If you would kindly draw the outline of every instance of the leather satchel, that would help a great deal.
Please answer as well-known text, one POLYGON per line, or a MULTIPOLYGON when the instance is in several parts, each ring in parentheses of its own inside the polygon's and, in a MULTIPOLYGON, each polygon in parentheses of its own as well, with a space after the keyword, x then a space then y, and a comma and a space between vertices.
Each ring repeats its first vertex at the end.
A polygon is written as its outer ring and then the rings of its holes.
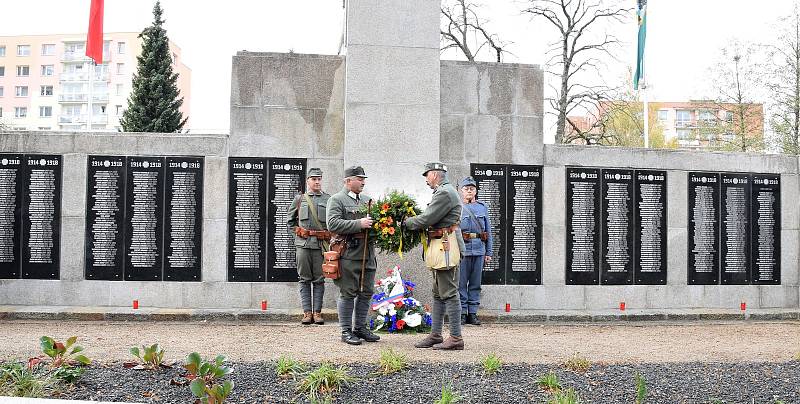
POLYGON ((334 280, 341 278, 341 268, 340 261, 341 253, 346 249, 346 238, 336 235, 331 238, 330 250, 324 252, 323 255, 324 261, 322 265, 322 269, 323 277, 334 280))

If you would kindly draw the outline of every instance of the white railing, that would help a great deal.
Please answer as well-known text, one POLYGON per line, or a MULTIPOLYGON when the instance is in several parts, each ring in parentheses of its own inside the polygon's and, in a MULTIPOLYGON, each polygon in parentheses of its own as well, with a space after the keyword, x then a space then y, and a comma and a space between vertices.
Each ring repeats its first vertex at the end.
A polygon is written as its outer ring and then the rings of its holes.
MULTIPOLYGON (((67 73, 61 73, 59 76, 60 81, 89 81, 90 74, 87 72, 69 72, 67 73)), ((92 77, 92 81, 109 81, 109 76, 108 72, 103 72, 101 73, 95 73, 92 77)))
MULTIPOLYGON (((88 120, 88 114, 81 114, 79 115, 59 115, 59 124, 77 124, 86 123, 88 120)), ((92 117, 92 124, 104 124, 108 122, 108 114, 94 114, 92 117)))
MULTIPOLYGON (((82 103, 84 102, 88 102, 89 97, 88 93, 69 93, 65 94, 59 94, 59 102, 65 102, 63 103, 74 102, 82 103)), ((92 102, 100 101, 98 102, 108 101, 109 97, 108 93, 101 93, 99 94, 92 94, 92 102)))
MULTIPOLYGON (((85 50, 80 51, 72 52, 66 52, 63 54, 61 59, 64 61, 87 61, 91 59, 85 55, 85 50)), ((110 60, 110 52, 104 52, 102 57, 104 61, 110 60)))

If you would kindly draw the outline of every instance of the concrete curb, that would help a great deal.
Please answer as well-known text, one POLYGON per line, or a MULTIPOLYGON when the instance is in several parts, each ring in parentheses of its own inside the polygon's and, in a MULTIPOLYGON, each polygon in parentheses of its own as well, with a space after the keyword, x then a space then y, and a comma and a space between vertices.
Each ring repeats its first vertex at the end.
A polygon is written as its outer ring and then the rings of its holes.
MULTIPOLYGON (((299 322, 302 316, 301 311, 271 310, 264 311, 249 309, 233 310, 144 308, 135 310, 130 308, 114 307, 31 306, 0 306, 0 320, 92 321, 130 322, 299 322)), ((512 313, 485 311, 480 314, 481 321, 488 323, 506 324, 515 323, 604 323, 627 322, 672 321, 783 321, 800 319, 800 310, 776 309, 772 310, 764 309, 744 311, 734 310, 693 310, 677 309, 673 311, 638 310, 618 311, 577 312, 545 310, 539 311, 520 311, 512 313)), ((333 322, 338 320, 335 311, 326 312, 324 314, 326 320, 333 322)))

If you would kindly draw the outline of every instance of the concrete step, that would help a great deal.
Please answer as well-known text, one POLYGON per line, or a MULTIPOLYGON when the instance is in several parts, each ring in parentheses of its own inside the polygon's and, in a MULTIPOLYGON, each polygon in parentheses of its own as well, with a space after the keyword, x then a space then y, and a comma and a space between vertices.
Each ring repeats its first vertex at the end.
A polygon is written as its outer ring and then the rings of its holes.
MULTIPOLYGON (((96 307, 68 306, 22 306, 6 305, 0 307, 0 320, 65 320, 88 321, 209 321, 244 322, 299 322, 303 311, 270 309, 266 310, 246 309, 187 309, 140 307, 140 308, 100 306, 96 307)), ((546 322, 605 322, 628 321, 680 321, 721 320, 800 320, 800 309, 762 309, 744 310, 722 309, 675 309, 669 310, 657 309, 629 309, 625 310, 575 311, 551 310, 514 310, 509 312, 484 310, 479 313, 481 321, 502 323, 523 322, 539 323, 546 322)), ((338 316, 334 310, 326 310, 322 312, 327 321, 338 321, 338 316)))

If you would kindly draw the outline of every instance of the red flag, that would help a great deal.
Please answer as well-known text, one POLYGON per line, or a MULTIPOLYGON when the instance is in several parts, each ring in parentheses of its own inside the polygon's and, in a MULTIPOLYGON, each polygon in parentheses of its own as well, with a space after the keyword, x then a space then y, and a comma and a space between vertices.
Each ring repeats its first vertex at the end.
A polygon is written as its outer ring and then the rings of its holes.
POLYGON ((86 45, 86 55, 94 60, 96 64, 102 64, 103 46, 103 24, 104 0, 91 0, 89 23, 86 45))

